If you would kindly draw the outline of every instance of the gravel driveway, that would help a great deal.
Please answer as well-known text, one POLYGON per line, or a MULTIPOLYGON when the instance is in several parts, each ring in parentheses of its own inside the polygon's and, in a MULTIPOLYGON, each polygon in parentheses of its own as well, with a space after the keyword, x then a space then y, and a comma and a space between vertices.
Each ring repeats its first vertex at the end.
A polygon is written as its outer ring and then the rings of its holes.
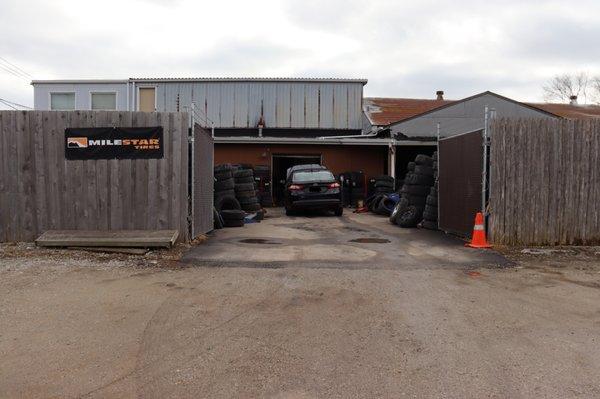
POLYGON ((178 263, 179 254, 153 254, 144 257, 104 255, 0 245, 0 397, 16 397, 269 398, 331 398, 446 397, 451 398, 600 397, 600 271, 598 252, 582 249, 567 253, 524 255, 517 251, 507 253, 508 260, 495 253, 465 249, 460 242, 433 232, 400 229, 373 215, 286 218, 276 211, 261 224, 219 231, 205 243, 190 249, 178 263))

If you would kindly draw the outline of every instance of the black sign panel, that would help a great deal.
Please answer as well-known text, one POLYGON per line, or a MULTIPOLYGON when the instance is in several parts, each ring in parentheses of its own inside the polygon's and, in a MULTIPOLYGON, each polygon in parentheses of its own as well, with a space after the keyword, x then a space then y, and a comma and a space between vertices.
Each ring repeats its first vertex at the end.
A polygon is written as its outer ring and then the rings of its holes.
POLYGON ((163 158, 164 148, 162 125, 157 127, 111 128, 65 128, 65 153, 66 159, 75 160, 100 159, 148 159, 163 158))

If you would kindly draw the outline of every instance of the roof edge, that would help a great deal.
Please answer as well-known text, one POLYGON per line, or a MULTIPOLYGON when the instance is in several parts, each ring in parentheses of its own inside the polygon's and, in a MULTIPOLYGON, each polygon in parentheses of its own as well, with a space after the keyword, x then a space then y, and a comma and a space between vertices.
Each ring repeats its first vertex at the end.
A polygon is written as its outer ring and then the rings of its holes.
POLYGON ((29 83, 32 85, 39 84, 95 84, 118 83, 128 83, 130 79, 56 79, 54 80, 33 80, 29 83))

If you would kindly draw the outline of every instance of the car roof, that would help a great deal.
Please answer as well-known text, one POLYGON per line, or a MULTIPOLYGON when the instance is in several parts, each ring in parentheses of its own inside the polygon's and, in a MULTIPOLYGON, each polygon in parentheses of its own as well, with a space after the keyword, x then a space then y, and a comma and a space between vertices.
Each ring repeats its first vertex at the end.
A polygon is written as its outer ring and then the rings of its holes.
POLYGON ((296 165, 287 169, 287 174, 288 178, 292 173, 299 171, 313 171, 322 170, 326 170, 328 169, 324 166, 317 164, 304 164, 302 165, 296 165))

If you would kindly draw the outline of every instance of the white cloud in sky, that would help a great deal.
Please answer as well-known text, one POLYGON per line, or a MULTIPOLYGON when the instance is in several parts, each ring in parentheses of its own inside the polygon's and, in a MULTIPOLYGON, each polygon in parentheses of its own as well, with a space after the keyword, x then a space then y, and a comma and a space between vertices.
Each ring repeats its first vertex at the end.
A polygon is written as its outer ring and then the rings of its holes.
MULTIPOLYGON (((135 1, 3 0, 0 4, 0 56, 16 64, 38 79, 74 78, 181 77, 235 76, 240 77, 360 77, 369 79, 364 95, 376 96, 432 98, 437 89, 445 90, 447 97, 456 99, 489 89, 519 100, 542 101, 542 84, 555 74, 582 71, 600 75, 600 47, 596 44, 600 33, 600 2, 591 0, 569 1, 506 0, 493 2, 468 1, 317 0, 197 1, 139 0, 135 1)), ((32 105, 32 90, 26 79, 15 77, 0 68, 0 98, 32 105)))

